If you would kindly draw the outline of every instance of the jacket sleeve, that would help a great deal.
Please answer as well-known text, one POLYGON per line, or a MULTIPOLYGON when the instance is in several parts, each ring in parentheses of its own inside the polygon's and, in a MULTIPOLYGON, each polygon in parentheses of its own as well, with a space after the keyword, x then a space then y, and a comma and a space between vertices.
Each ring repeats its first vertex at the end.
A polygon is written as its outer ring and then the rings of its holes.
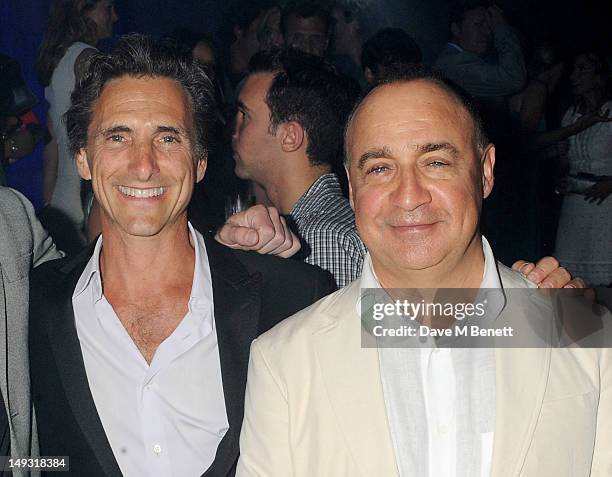
POLYGON ((287 395, 283 385, 265 357, 259 342, 255 339, 251 347, 245 402, 245 412, 240 439, 240 455, 236 475, 238 477, 291 477, 293 473, 288 436, 289 432, 287 395))

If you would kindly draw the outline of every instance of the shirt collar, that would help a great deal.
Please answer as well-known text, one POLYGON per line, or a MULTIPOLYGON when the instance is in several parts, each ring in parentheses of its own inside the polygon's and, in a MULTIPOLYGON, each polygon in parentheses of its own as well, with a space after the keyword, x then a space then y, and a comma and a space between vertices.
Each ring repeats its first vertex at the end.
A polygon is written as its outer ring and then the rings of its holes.
POLYGON ((98 237, 93 253, 78 281, 73 294, 74 299, 85 292, 85 290, 92 289, 94 303, 98 301, 102 298, 102 286, 101 275, 99 267, 99 258, 102 247, 102 236, 98 237))
MULTIPOLYGON (((209 309, 213 303, 213 296, 210 266, 203 236, 192 227, 191 223, 188 223, 190 235, 195 251, 195 263, 193 280, 189 303, 189 311, 193 311, 204 308, 209 309)), ((86 290, 91 289, 94 303, 102 299, 103 293, 101 275, 99 264, 99 260, 103 242, 102 235, 97 240, 93 253, 78 281, 73 294, 73 299, 84 293, 86 290)))
MULTIPOLYGON (((485 237, 481 235, 483 252, 485 261, 482 280, 480 285, 480 289, 486 289, 485 295, 490 291, 494 292, 502 289, 499 273, 496 265, 496 261, 489 243, 485 237)), ((377 277, 372 265, 369 251, 364 260, 363 270, 360 279, 360 286, 361 290, 368 289, 381 288, 380 282, 377 277)), ((499 312, 505 303, 504 299, 502 304, 496 294, 493 306, 496 311, 499 307, 499 312)), ((362 292, 359 296, 357 303, 357 312, 361 315, 361 306, 362 292)))
POLYGON ((195 252, 195 260, 194 275, 189 305, 190 312, 194 310, 191 308, 199 308, 203 307, 208 308, 212 307, 213 301, 213 295, 211 273, 210 266, 206 250, 205 242, 203 236, 193 228, 190 222, 188 225, 195 252))
POLYGON ((328 192, 335 193, 337 188, 338 193, 342 193, 340 185, 337 176, 333 173, 327 173, 319 177, 300 198, 296 203, 289 214, 294 220, 303 216, 311 211, 317 205, 318 201, 314 199, 322 195, 323 192, 328 192))

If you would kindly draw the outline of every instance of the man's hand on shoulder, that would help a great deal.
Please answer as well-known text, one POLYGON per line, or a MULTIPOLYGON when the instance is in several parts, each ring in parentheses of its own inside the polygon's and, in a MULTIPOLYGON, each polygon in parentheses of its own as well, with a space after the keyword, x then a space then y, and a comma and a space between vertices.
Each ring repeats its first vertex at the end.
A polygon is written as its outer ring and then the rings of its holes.
POLYGON ((255 205, 241 212, 236 213, 229 218, 215 236, 217 241, 231 248, 256 251, 261 254, 275 255, 284 258, 290 257, 299 251, 301 247, 299 239, 288 227, 285 220, 274 207, 268 207, 261 205, 255 205))
POLYGON ((584 288, 587 286, 581 278, 572 278, 569 272, 559 264, 558 260, 553 257, 543 257, 536 264, 522 260, 517 261, 512 265, 513 270, 518 271, 528 279, 537 285, 541 288, 584 288))

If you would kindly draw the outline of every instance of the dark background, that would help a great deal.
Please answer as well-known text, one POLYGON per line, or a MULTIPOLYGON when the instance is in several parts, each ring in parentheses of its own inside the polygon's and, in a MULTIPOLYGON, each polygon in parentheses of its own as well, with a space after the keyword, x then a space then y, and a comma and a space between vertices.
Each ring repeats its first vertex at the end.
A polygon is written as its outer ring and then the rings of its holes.
MULTIPOLYGON (((497 3, 503 6, 510 22, 521 30, 525 37, 527 51, 530 38, 551 37, 569 59, 575 51, 594 45, 609 51, 612 40, 612 25, 611 2, 586 1, 515 0, 497 3)), ((225 0, 117 0, 116 7, 119 18, 114 30, 116 35, 136 31, 158 37, 178 27, 186 27, 196 31, 214 32, 219 30, 230 2, 225 0)), ((450 2, 442 0, 364 0, 355 2, 367 6, 368 12, 364 25, 366 35, 383 26, 397 26, 406 29, 417 41, 423 50, 426 62, 433 60, 447 39, 447 16, 450 2)), ((17 59, 21 64, 24 78, 34 92, 41 100, 35 111, 41 120, 45 119, 47 106, 44 100, 44 91, 35 78, 34 65, 43 32, 46 26, 50 0, 0 0, 0 51, 17 59)), ((11 185, 25 193, 37 207, 41 205, 41 146, 35 153, 11 166, 7 172, 11 185)), ((109 47, 102 43, 101 48, 109 47)))

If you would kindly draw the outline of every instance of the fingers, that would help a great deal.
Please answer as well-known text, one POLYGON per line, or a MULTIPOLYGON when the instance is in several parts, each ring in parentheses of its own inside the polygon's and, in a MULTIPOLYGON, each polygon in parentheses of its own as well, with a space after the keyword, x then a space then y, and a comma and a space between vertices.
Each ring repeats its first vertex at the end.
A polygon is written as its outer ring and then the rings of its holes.
MULTIPOLYGON (((269 220, 262 221, 261 223, 252 223, 259 235, 259 240, 258 244, 260 247, 256 249, 260 254, 273 254, 282 253, 285 240, 285 230, 281 221, 280 215, 277 209, 273 207, 266 207, 269 220)), ((259 215, 257 218, 261 218, 259 215)))
MULTIPOLYGON (((258 248, 260 240, 259 232, 253 224, 257 224, 260 229, 265 227, 266 220, 269 221, 267 209, 263 206, 257 205, 245 210, 232 215, 215 235, 215 239, 226 246, 247 250, 253 250, 258 248)), ((271 221, 269 227, 273 228, 271 221)))
POLYGON ((525 277, 535 268, 535 264, 528 262, 524 260, 518 260, 513 264, 512 269, 521 273, 525 277))
POLYGON ((256 245, 259 238, 257 232, 250 228, 237 225, 230 223, 226 223, 217 233, 215 236, 215 240, 231 248, 250 249, 256 245))
POLYGON ((576 289, 584 289, 586 288, 586 284, 583 279, 579 278, 581 277, 578 277, 574 278, 565 285, 564 284, 563 288, 576 289))
POLYGON ((553 257, 545 257, 539 261, 538 261, 535 267, 528 276, 528 279, 537 283, 540 288, 563 288, 572 278, 569 272, 565 268, 560 266, 558 261, 553 257))
POLYGON ((283 244, 283 250, 279 253, 277 253, 278 256, 284 258, 288 258, 296 254, 301 248, 301 244, 299 238, 291 231, 286 223, 285 219, 281 216, 281 222, 283 225, 285 233, 285 241, 283 244))
POLYGON ((256 205, 244 211, 232 215, 217 233, 214 239, 227 246, 237 249, 256 251, 261 254, 277 255, 284 258, 294 255, 301 247, 299 240, 296 235, 291 232, 284 219, 275 207, 266 207, 262 205, 256 205))

